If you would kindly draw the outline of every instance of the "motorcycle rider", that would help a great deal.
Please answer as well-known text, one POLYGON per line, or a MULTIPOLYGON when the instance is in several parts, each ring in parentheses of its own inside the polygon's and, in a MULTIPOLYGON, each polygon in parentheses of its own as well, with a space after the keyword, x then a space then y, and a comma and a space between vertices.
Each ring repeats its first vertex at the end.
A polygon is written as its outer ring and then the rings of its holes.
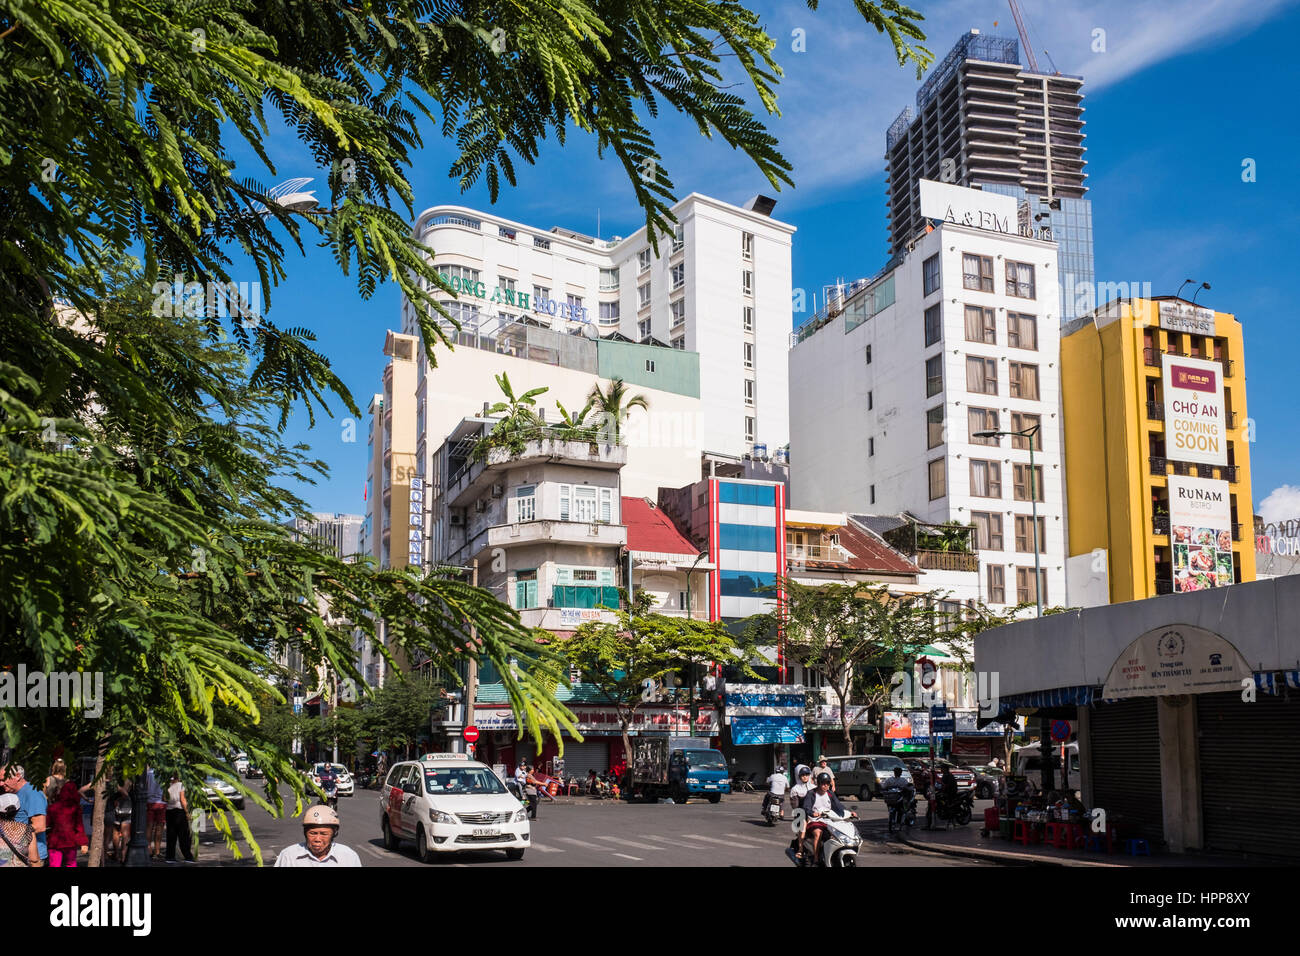
MULTIPOLYGON (((813 787, 810 768, 801 764, 796 768, 795 775, 797 781, 789 790, 789 801, 793 813, 801 808, 804 797, 813 787)), ((806 815, 794 818, 800 822, 800 831, 792 843, 797 859, 802 860, 803 848, 803 843, 806 827, 806 815)))
POLYGON ((337 792, 338 780, 336 771, 332 765, 324 764, 318 776, 319 784, 325 795, 326 803, 337 809, 338 796, 337 792))
POLYGON ((764 798, 761 812, 765 817, 769 806, 773 803, 777 804, 780 819, 784 821, 784 806, 786 789, 789 783, 782 765, 778 764, 772 774, 767 778, 768 790, 764 798))
MULTIPOLYGON (((883 791, 901 790, 905 790, 910 784, 902 779, 902 768, 897 766, 893 768, 893 775, 885 779, 881 786, 883 797, 883 791)), ((894 808, 891 806, 888 818, 888 828, 892 831, 894 820, 894 808)), ((904 793, 899 799, 903 800, 907 799, 904 793)), ((907 808, 903 807, 904 813, 907 808)))
POLYGON ((955 812, 955 808, 959 793, 956 778, 951 772, 951 768, 945 765, 940 779, 938 796, 940 811, 947 821, 951 820, 955 812))
POLYGON ((824 825, 819 825, 818 819, 833 812, 841 816, 857 817, 856 812, 846 813, 845 808, 835 793, 831 790, 832 778, 829 773, 820 773, 817 778, 817 788, 805 794, 802 805, 807 823, 811 827, 813 835, 812 863, 816 862, 825 829, 824 825))

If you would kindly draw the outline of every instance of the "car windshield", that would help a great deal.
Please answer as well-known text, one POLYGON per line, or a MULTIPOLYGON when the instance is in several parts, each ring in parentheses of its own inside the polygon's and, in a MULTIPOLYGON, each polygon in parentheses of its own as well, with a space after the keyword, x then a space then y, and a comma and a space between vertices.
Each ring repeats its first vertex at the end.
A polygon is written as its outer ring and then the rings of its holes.
POLYGON ((877 771, 892 773, 893 767, 898 767, 905 770, 907 769, 902 760, 896 757, 872 757, 872 763, 877 771))
POLYGON ((685 754, 689 766, 694 769, 707 770, 726 770, 725 760, 720 753, 710 750, 688 750, 685 754))
POLYGON ((452 795, 473 794, 500 794, 508 792, 501 781, 490 769, 482 767, 426 767, 424 771, 426 791, 430 794, 452 795))

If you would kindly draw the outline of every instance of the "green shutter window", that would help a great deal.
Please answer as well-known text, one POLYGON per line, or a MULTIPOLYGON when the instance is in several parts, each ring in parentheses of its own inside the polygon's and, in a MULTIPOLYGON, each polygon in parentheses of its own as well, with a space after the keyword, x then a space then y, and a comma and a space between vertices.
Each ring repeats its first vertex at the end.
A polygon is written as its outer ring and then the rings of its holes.
POLYGON ((538 607, 537 573, 535 569, 528 571, 520 571, 516 573, 515 599, 515 607, 518 610, 538 607))

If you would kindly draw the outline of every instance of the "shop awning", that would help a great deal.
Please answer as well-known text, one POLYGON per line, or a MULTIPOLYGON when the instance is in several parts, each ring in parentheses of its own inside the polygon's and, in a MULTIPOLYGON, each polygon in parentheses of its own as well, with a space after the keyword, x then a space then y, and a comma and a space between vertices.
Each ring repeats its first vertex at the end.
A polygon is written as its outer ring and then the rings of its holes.
POLYGON ((1004 697, 999 700, 1000 711, 993 717, 980 717, 977 721, 977 727, 981 728, 990 723, 997 722, 1007 723, 1015 719, 1017 709, 1028 709, 1043 710, 1053 708, 1087 706, 1100 697, 1101 689, 1094 685, 1082 685, 1078 686, 1055 688, 1004 697))
POLYGON ((1281 693, 1283 688, 1300 689, 1300 670, 1291 670, 1276 672, 1255 672, 1254 677, 1257 688, 1273 695, 1281 693))

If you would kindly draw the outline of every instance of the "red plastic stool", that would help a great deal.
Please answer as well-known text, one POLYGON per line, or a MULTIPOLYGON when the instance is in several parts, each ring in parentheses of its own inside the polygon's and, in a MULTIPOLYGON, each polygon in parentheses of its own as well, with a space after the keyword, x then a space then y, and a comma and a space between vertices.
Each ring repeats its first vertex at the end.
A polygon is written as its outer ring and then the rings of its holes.
POLYGON ((1028 822, 1024 820, 1015 820, 1013 831, 1013 842, 1018 842, 1026 846, 1032 843, 1036 843, 1040 841, 1040 835, 1036 829, 1028 822))

